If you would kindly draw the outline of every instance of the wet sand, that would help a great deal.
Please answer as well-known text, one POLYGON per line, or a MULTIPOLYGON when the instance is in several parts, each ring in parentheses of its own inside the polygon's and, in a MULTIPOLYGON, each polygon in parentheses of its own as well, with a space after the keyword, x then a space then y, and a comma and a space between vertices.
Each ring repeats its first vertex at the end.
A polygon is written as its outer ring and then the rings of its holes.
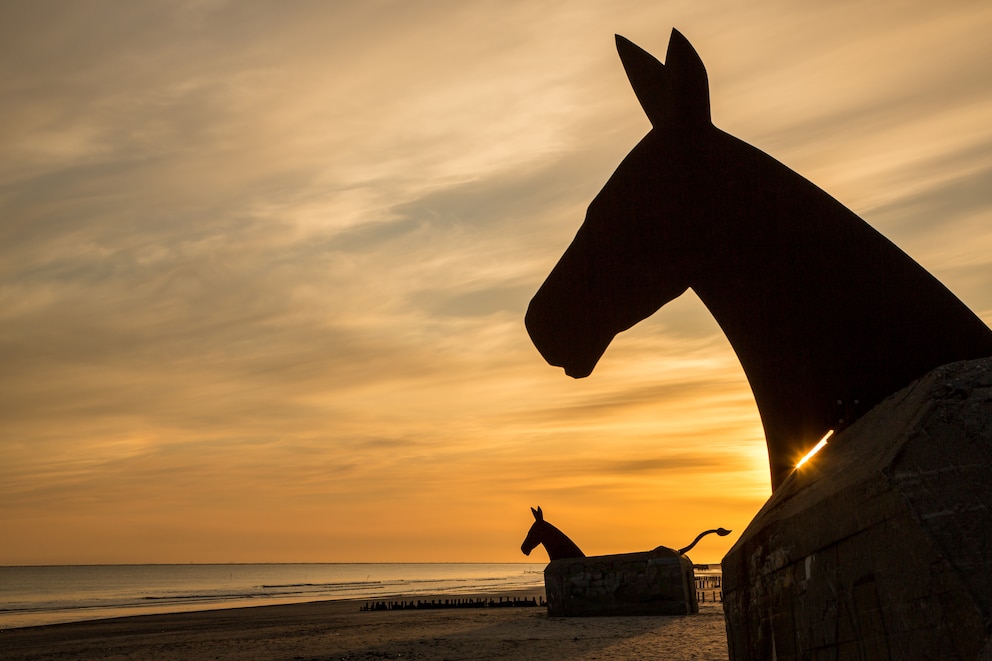
MULTIPOLYGON (((0 660, 90 659, 231 660, 329 660, 406 659, 440 660, 501 659, 611 660, 644 659, 725 661, 728 657, 721 603, 702 604, 699 616, 667 617, 549 618, 542 607, 423 610, 360 611, 366 601, 326 601, 309 603, 130 617, 0 631, 0 660)), ((420 596, 413 599, 438 599, 420 596)))

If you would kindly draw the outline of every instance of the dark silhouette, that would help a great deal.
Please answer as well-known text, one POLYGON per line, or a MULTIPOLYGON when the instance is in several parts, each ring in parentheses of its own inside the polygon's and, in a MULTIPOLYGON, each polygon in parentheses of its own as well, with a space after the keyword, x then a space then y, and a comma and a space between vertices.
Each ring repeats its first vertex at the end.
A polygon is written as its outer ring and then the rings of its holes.
POLYGON ((525 539, 521 546, 522 552, 527 556, 538 545, 543 544, 551 561, 566 558, 580 558, 586 556, 574 542, 557 528, 544 520, 540 505, 537 509, 531 508, 535 521, 529 530, 525 539))
POLYGON ((773 490, 778 487, 805 453, 829 430, 841 429, 889 395, 943 363, 992 355, 992 331, 935 278, 839 202, 771 157, 720 130, 711 124, 707 76, 702 62, 688 41, 673 29, 664 65, 628 40, 616 36, 619 54, 635 93, 653 127, 625 159, 589 207, 584 224, 530 304, 525 321, 533 342, 548 362, 576 378, 588 376, 615 335, 637 323, 691 287, 715 317, 737 353, 754 394, 766 436, 773 490))
POLYGON ((728 535, 733 531, 722 528, 708 530, 700 533, 694 540, 694 541, 687 546, 682 548, 677 551, 680 556, 685 554, 697 545, 702 538, 710 534, 715 533, 719 536, 724 536, 728 535))
MULTIPOLYGON (((539 545, 543 544, 551 561, 567 558, 582 558, 586 556, 572 540, 556 527, 544 520, 543 513, 540 506, 536 509, 531 508, 535 520, 528 532, 524 541, 521 546, 521 550, 524 554, 529 556, 531 551, 539 545)), ((719 528, 705 531, 699 534, 691 544, 676 551, 667 547, 656 547, 655 552, 665 551, 679 555, 683 555, 693 548, 705 536, 714 533, 720 536, 725 536, 733 532, 723 528, 719 528)))

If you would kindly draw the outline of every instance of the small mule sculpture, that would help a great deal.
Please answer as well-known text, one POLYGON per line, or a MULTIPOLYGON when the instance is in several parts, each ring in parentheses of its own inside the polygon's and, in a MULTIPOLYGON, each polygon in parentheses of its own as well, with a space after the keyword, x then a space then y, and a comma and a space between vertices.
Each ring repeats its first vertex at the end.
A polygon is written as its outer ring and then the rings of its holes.
POLYGON ((695 50, 678 31, 672 31, 665 64, 618 35, 618 52, 635 94, 653 126, 590 204, 583 225, 529 305, 525 324, 535 345, 547 361, 576 378, 587 377, 616 334, 633 326, 691 287, 717 320, 738 356, 751 387, 765 432, 773 490, 790 474, 799 459, 830 430, 840 430, 888 396, 941 364, 992 355, 992 331, 934 277, 835 199, 771 157, 715 127, 711 122, 707 74, 695 50))
POLYGON ((528 532, 524 541, 521 546, 521 550, 524 554, 529 556, 532 550, 542 543, 551 561, 566 558, 577 558, 586 557, 575 543, 556 527, 544 520, 540 505, 537 509, 531 508, 535 520, 528 532))
MULTIPOLYGON (((544 520, 540 505, 537 509, 531 508, 535 520, 528 532, 524 541, 521 546, 521 550, 524 554, 529 556, 532 550, 543 543, 551 561, 567 558, 582 558, 586 556, 572 540, 557 528, 544 520)), ((705 536, 714 533, 720 536, 725 536, 733 532, 727 529, 720 528, 701 532, 692 543, 675 552, 679 555, 683 555, 693 548, 705 536)), ((671 550, 666 547, 657 547, 654 551, 671 550)))

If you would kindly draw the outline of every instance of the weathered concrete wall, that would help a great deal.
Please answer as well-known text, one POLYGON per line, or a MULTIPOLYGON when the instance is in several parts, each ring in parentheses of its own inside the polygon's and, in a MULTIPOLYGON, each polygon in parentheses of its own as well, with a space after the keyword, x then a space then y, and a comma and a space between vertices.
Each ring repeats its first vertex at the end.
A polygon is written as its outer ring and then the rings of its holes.
POLYGON ((549 616, 560 617, 577 616, 632 615, 682 615, 698 612, 693 567, 690 560, 671 549, 661 547, 653 551, 555 560, 545 568, 545 582, 549 616))
POLYGON ((992 358, 946 365, 880 404, 789 477, 768 501, 723 561, 725 609, 731 658, 737 661, 764 659, 862 659, 867 660, 992 659, 992 358))

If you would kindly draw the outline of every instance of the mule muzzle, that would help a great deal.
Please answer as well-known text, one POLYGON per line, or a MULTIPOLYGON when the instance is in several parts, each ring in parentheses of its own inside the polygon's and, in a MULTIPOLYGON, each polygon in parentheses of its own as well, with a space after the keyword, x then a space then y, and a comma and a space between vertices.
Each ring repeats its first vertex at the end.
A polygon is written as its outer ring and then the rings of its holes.
POLYGON ((610 333, 600 339, 600 333, 589 324, 571 320, 565 315, 552 314, 540 305, 539 293, 531 302, 525 317, 525 325, 533 343, 542 356, 550 365, 562 368, 568 376, 578 379, 589 376, 608 346, 613 337, 610 333))

